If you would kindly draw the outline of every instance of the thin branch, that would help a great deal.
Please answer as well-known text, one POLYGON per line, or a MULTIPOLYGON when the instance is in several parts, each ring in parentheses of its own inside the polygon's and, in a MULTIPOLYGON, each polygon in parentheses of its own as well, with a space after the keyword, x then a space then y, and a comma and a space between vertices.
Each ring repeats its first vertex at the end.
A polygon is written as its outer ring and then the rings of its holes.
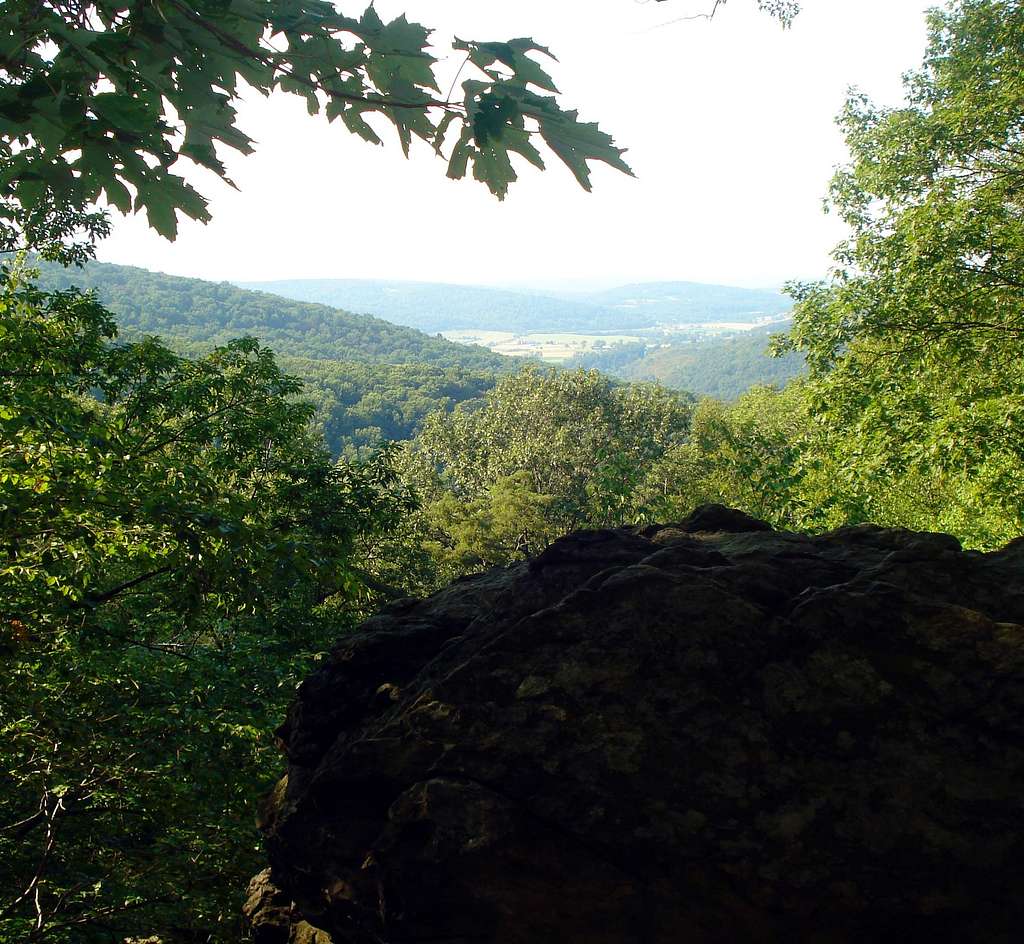
MULTIPOLYGON (((655 29, 681 22, 692 21, 700 19, 704 19, 710 21, 714 18, 719 8, 725 4, 728 0, 714 0, 714 4, 711 10, 706 13, 702 13, 679 17, 651 28, 655 29)), ((664 0, 655 0, 655 2, 664 2, 664 0)))
POLYGON ((450 103, 452 93, 463 71, 470 60, 470 55, 467 54, 455 75, 445 97, 445 101, 450 103))
POLYGON ((172 571, 172 567, 168 565, 145 573, 99 594, 89 595, 86 602, 73 604, 73 608, 94 608, 135 587, 149 580, 172 571))
POLYGON ((40 802, 40 810, 46 822, 46 835, 42 852, 34 874, 26 887, 0 914, 0 919, 9 917, 27 899, 32 898, 37 912, 36 931, 43 927, 44 921, 39 895, 39 888, 47 867, 56 839, 56 818, 63 809, 63 798, 57 796, 56 802, 50 805, 52 795, 46 789, 40 802))

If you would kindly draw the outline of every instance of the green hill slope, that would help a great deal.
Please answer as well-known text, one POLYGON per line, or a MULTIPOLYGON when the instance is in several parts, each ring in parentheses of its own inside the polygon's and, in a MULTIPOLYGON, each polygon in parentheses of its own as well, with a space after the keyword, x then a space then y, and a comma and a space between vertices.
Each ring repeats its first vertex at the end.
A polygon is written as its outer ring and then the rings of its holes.
POLYGON ((42 288, 53 289, 70 287, 96 289, 102 301, 114 314, 127 337, 137 333, 158 335, 175 342, 209 347, 242 336, 256 337, 280 355, 368 363, 423 363, 470 369, 501 369, 508 360, 481 347, 460 345, 366 315, 359 315, 323 305, 291 300, 261 292, 243 290, 232 285, 173 276, 133 267, 91 262, 82 269, 67 269, 51 264, 39 264, 42 288))
POLYGON ((427 413, 478 397, 493 386, 499 374, 521 363, 478 347, 457 344, 372 317, 239 289, 231 285, 166 275, 132 267, 93 263, 78 271, 40 263, 40 285, 49 290, 75 286, 95 290, 117 318, 123 337, 158 335, 183 354, 197 353, 241 336, 253 336, 274 350, 281 368, 304 381, 303 396, 315 405, 317 422, 330 449, 336 454, 414 436, 427 413))
POLYGON ((779 358, 768 357, 766 350, 770 336, 788 329, 790 322, 780 322, 729 337, 676 343, 664 347, 620 346, 605 353, 579 356, 569 366, 593 367, 627 381, 657 381, 668 387, 725 400, 735 399, 753 385, 772 384, 781 387, 804 371, 803 355, 789 354, 779 358))
POLYGON ((287 373, 301 378, 304 383, 303 398, 315 404, 317 422, 321 427, 327 444, 334 454, 372 447, 384 441, 399 441, 412 438, 418 431, 425 417, 438 409, 450 410, 458 403, 478 398, 494 386, 498 375, 495 371, 429 364, 404 364, 356 363, 278 356, 277 361, 287 373))

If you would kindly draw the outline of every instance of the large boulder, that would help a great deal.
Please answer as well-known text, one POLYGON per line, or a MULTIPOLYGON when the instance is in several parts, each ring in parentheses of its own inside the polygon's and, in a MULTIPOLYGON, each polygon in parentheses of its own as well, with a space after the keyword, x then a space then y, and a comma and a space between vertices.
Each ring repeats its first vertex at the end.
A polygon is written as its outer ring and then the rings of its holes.
POLYGON ((453 944, 703 944, 707 942, 987 942, 1021 941, 1024 905, 1024 540, 991 555, 964 551, 950 536, 859 526, 815 537, 780 532, 737 512, 710 505, 678 525, 571 534, 531 562, 460 580, 428 600, 397 602, 351 635, 301 687, 281 733, 289 771, 267 802, 265 830, 271 870, 253 908, 267 942, 297 940, 319 928, 339 944, 426 942, 453 944))

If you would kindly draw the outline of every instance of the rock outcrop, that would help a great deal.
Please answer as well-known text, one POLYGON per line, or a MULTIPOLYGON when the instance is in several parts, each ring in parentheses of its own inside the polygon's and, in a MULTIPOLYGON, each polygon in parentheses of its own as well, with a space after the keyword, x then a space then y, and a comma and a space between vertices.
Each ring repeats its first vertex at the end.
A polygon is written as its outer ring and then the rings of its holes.
POLYGON ((460 580, 428 600, 396 602, 349 637, 302 687, 281 731, 289 771, 267 802, 265 829, 271 869, 254 884, 249 911, 258 943, 331 939, 337 944, 420 942, 463 944, 603 944, 1017 942, 1024 929, 1024 538, 993 554, 963 552, 953 537, 860 526, 814 537, 779 532, 738 512, 711 505, 673 526, 579 533, 559 541, 532 562, 460 580))

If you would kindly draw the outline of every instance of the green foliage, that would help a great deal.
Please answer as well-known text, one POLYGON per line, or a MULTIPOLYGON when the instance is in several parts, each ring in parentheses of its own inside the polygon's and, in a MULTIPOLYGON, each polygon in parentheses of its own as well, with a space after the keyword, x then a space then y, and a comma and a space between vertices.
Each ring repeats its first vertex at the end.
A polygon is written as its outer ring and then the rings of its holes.
POLYGON ((74 286, 92 289, 117 319, 119 332, 127 338, 159 334, 164 342, 181 353, 199 356, 239 335, 249 335, 274 348, 280 367, 303 382, 301 398, 315 407, 314 419, 333 455, 374 449, 382 442, 412 438, 427 414, 479 396, 494 384, 499 369, 509 369, 515 362, 477 347, 454 344, 369 317, 234 288, 227 284, 175 277, 135 268, 90 262, 78 270, 44 263, 38 283, 42 288, 60 292, 74 286))
POLYGON ((855 471, 860 485, 846 489, 841 503, 850 517, 874 516, 887 505, 887 493, 904 494, 903 521, 968 521, 977 507, 984 512, 970 531, 973 541, 988 546, 1024 529, 1024 441, 1019 433, 1024 415, 1024 235, 1020 181, 1024 168, 1024 6, 1017 0, 960 0, 929 15, 929 43, 923 68, 906 78, 907 104, 899 109, 878 109, 861 95, 853 94, 840 121, 852 154, 852 164, 836 173, 830 202, 852 229, 852 237, 836 249, 834 279, 828 284, 795 286, 795 323, 788 345, 806 352, 812 379, 812 406, 831 428, 822 464, 837 463, 855 471), (954 504, 934 517, 935 498, 930 482, 954 504))
POLYGON ((794 381, 782 392, 770 387, 754 387, 729 406, 708 398, 699 402, 694 411, 688 440, 666 452, 649 470, 639 490, 641 496, 658 520, 679 520, 700 504, 718 502, 740 509, 780 527, 812 527, 817 523, 809 512, 801 487, 802 479, 801 460, 809 423, 802 386, 794 381))
POLYGON ((458 403, 477 399, 494 386, 498 376, 497 372, 418 363, 403 364, 353 363, 285 357, 277 357, 282 368, 303 381, 302 399, 315 407, 314 422, 323 434, 326 445, 334 455, 359 455, 378 449, 382 443, 404 441, 414 437, 427 417, 438 410, 449 411, 458 403))
POLYGON ((432 414, 405 452, 404 475, 421 499, 420 527, 438 567, 439 580, 493 563, 507 563, 538 551, 555 538, 576 528, 617 525, 645 519, 646 508, 636 500, 635 489, 646 468, 686 435, 691 407, 685 398, 655 386, 621 386, 595 372, 527 369, 503 379, 478 403, 459 404, 453 412, 432 414))
POLYGON ((560 535, 551 518, 552 496, 536 493, 532 475, 526 470, 497 478, 480 493, 462 499, 451 493, 444 493, 426 509, 424 516, 429 528, 423 547, 437 559, 446 562, 455 573, 467 573, 525 558, 538 552, 560 535))
POLYGON ((385 454, 364 463, 336 465, 310 431, 311 407, 295 400, 298 383, 280 372, 269 352, 250 340, 234 342, 193 362, 153 340, 117 345, 111 316, 92 297, 75 291, 45 293, 25 283, 15 268, 0 295, 0 640, 8 680, 0 692, 0 769, 5 782, 0 809, 0 940, 107 941, 112 934, 235 935, 237 897, 255 863, 251 803, 275 762, 267 733, 289 699, 291 686, 339 628, 371 601, 364 549, 377 535, 394 528, 411 506, 385 454))
POLYGON ((1014 507, 1013 477, 1018 468, 994 452, 980 472, 970 469, 946 470, 937 465, 921 469, 892 469, 884 439, 863 438, 833 423, 831 416, 818 409, 814 384, 795 380, 782 390, 756 386, 730 405, 703 399, 695 409, 688 441, 669 450, 651 467, 636 491, 636 500, 649 508, 655 520, 679 520, 701 503, 716 502, 739 508, 780 528, 818 532, 862 522, 927 531, 943 531, 956 535, 969 547, 990 548, 1002 545, 1020 535, 1019 508, 1014 507))
POLYGON ((206 199, 172 168, 183 158, 227 181, 222 148, 250 154, 254 143, 236 124, 236 108, 243 86, 267 95, 277 90, 303 97, 310 114, 322 113, 371 143, 381 144, 372 116, 391 124, 406 155, 415 136, 442 152, 453 123, 459 130, 447 164, 449 177, 463 177, 472 161, 474 175, 501 199, 516 177, 509 155, 515 152, 543 169, 543 159, 532 142, 534 132, 589 190, 589 161, 600 161, 630 173, 609 136, 558 103, 553 83, 534 56, 551 54, 528 38, 503 43, 456 41, 477 77, 463 81, 461 100, 441 99, 427 28, 401 17, 385 24, 371 6, 359 17, 345 15, 325 0, 198 0, 151 3, 6 0, 0 12, 0 249, 59 247, 82 230, 79 256, 103 233, 103 221, 89 210, 102 199, 123 213, 145 211, 151 226, 170 240, 176 236, 179 213, 204 222, 209 219, 206 199))
POLYGON ((759 9, 779 19, 785 27, 789 27, 800 11, 800 4, 794 0, 758 0, 759 9))

